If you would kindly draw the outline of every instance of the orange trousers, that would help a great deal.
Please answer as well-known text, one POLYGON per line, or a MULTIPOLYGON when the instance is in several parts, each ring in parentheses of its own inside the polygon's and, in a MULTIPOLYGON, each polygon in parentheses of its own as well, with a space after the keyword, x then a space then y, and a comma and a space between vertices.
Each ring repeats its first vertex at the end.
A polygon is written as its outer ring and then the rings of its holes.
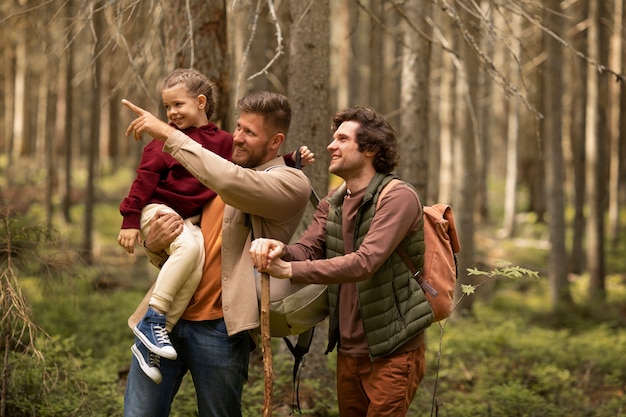
POLYGON ((407 412, 425 372, 425 345, 423 344, 416 350, 391 355, 371 361, 369 357, 351 357, 338 353, 337 358, 337 389, 339 413, 341 417, 399 417, 406 416, 407 412))

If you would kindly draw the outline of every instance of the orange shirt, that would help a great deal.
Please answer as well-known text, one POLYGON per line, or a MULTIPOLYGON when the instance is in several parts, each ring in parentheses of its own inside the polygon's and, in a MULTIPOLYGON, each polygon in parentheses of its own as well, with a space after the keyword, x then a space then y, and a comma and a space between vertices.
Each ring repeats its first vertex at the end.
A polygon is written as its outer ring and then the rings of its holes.
POLYGON ((222 304, 221 263, 222 223, 225 205, 221 198, 218 196, 204 206, 200 225, 204 239, 205 257, 202 278, 188 306, 182 316, 183 319, 194 321, 214 320, 223 317, 222 304))

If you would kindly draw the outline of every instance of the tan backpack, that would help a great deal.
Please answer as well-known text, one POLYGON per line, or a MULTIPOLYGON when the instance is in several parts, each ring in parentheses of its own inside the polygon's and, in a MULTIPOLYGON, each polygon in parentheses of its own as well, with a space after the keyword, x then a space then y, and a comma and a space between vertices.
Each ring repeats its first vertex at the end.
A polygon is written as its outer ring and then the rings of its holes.
MULTIPOLYGON (((460 251, 460 246, 451 206, 444 204, 436 204, 431 206, 424 206, 424 240, 425 244, 424 265, 421 271, 416 269, 403 247, 400 245, 395 249, 419 283, 430 303, 434 316, 433 323, 448 317, 452 313, 455 284, 458 276, 457 255, 460 251)), ((381 191, 377 204, 381 201, 385 193, 402 180, 394 179, 381 191)))

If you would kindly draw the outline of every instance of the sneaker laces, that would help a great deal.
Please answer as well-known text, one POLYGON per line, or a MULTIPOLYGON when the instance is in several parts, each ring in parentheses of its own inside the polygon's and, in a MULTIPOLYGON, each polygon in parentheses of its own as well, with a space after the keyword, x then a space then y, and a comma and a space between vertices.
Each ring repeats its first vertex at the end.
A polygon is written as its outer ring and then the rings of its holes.
POLYGON ((151 366, 160 368, 160 356, 150 351, 148 351, 149 355, 149 365, 151 366))
POLYGON ((158 343, 162 345, 167 345, 171 344, 169 341, 169 339, 166 328, 162 326, 155 326, 154 329, 154 333, 157 343, 158 343))

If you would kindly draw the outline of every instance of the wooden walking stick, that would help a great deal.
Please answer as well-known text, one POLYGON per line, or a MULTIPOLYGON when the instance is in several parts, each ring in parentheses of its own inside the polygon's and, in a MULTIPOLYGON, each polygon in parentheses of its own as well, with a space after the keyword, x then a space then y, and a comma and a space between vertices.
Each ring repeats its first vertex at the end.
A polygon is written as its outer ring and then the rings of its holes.
POLYGON ((272 390, 273 380, 272 357, 271 345, 270 324, 270 276, 266 273, 262 273, 261 278, 261 310, 260 314, 262 345, 262 350, 264 369, 264 398, 263 417, 268 417, 272 415, 272 390))

